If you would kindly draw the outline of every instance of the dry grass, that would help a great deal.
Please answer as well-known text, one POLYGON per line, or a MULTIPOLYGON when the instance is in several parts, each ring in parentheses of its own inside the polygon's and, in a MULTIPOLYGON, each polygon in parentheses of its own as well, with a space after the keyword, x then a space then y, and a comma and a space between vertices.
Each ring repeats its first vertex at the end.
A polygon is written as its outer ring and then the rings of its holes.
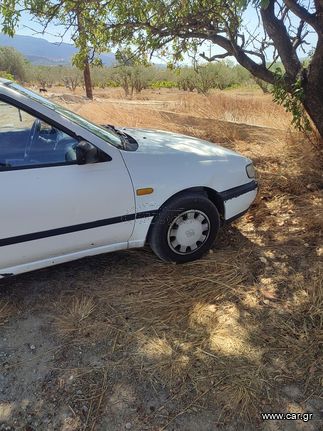
MULTIPOLYGON (((136 280, 136 286, 129 286, 130 295, 124 298, 124 311, 133 326, 137 322, 145 325, 136 338, 136 359, 151 382, 156 380, 174 389, 180 381, 182 385, 190 385, 192 392, 198 396, 208 390, 208 400, 203 397, 199 402, 205 404, 214 403, 214 407, 222 404, 225 411, 230 410, 242 415, 251 413, 255 400, 259 395, 259 386, 253 376, 258 372, 261 353, 250 344, 248 335, 253 323, 247 322, 241 325, 241 311, 236 304, 244 294, 244 283, 247 275, 239 272, 238 267, 230 264, 218 253, 210 258, 186 266, 184 276, 181 268, 176 267, 166 274, 155 271, 153 278, 136 280)), ((186 402, 187 393, 181 402, 186 402)))
POLYGON ((9 318, 13 313, 13 309, 11 305, 6 301, 4 301, 0 300, 0 327, 4 325, 8 320, 9 318))
MULTIPOLYGON (((129 106, 140 107, 148 106, 160 110, 185 113, 203 118, 217 119, 232 122, 242 123, 285 130, 289 127, 291 119, 290 115, 285 112, 283 108, 276 105, 272 102, 272 96, 263 94, 260 90, 250 89, 243 90, 237 89, 226 91, 213 90, 206 96, 192 92, 186 92, 175 89, 149 90, 143 90, 141 94, 134 94, 132 98, 125 98, 123 90, 119 88, 109 88, 104 90, 100 89, 95 89, 95 103, 106 104, 107 100, 113 111, 116 111, 116 106, 121 108, 129 106)), ((50 95, 59 96, 64 103, 64 96, 67 102, 77 101, 78 97, 84 106, 83 90, 81 88, 77 89, 75 93, 69 92, 64 88, 51 88, 50 95)))
POLYGON ((273 104, 271 95, 264 95, 253 92, 244 92, 235 91, 227 92, 215 91, 206 96, 188 93, 182 95, 173 109, 176 112, 183 112, 205 118, 209 118, 238 123, 242 123, 285 130, 290 124, 291 120, 291 116, 285 112, 283 108, 273 104))
MULTIPOLYGON (((303 311, 308 313, 312 320, 313 324, 317 325, 319 330, 323 330, 323 277, 323 273, 322 266, 318 266, 312 269, 311 282, 306 287, 307 302, 306 300, 307 308, 303 311)), ((323 337, 322 340, 323 343, 323 337)))
POLYGON ((59 306, 61 311, 55 318, 55 323, 59 333, 63 337, 77 334, 78 335, 83 334, 89 330, 88 323, 89 319, 95 311, 96 306, 92 297, 83 297, 74 297, 70 300, 59 306))
POLYGON ((72 109, 98 123, 107 122, 123 125, 140 126, 145 125, 152 127, 158 127, 164 124, 162 111, 170 113, 181 113, 200 118, 218 120, 234 123, 241 123, 254 126, 269 127, 285 131, 291 124, 291 116, 283 108, 273 103, 271 95, 264 95, 256 91, 245 92, 236 90, 224 92, 220 91, 213 91, 206 96, 195 93, 189 93, 177 90, 166 90, 162 91, 144 90, 141 95, 135 95, 132 100, 124 99, 122 91, 118 89, 97 90, 95 101, 96 109, 93 111, 93 102, 84 102, 80 92, 80 95, 62 93, 62 89, 54 90, 60 94, 60 102, 71 100, 77 103, 67 104, 72 109), (78 97, 80 102, 77 102, 78 97))
MULTIPOLYGON (((177 406, 177 412, 171 421, 185 413, 201 409, 220 409, 219 422, 235 420, 251 423, 264 408, 278 409, 281 386, 294 381, 304 381, 304 398, 310 393, 320 395, 322 380, 322 358, 320 354, 322 346, 322 278, 318 266, 307 274, 296 273, 287 277, 292 284, 285 293, 268 296, 260 284, 254 283, 249 273, 250 269, 260 264, 258 252, 248 249, 230 254, 217 250, 204 259, 182 267, 159 264, 145 253, 135 258, 139 268, 150 266, 149 274, 139 275, 135 268, 128 273, 122 274, 123 263, 110 270, 109 276, 119 288, 115 289, 96 289, 97 303, 101 311, 92 323, 90 342, 100 343, 109 341, 111 348, 103 352, 108 362, 101 368, 111 374, 116 366, 131 369, 135 380, 149 383, 154 387, 166 387, 172 394, 177 406), (115 328, 114 332, 102 331, 103 310, 108 310, 109 321, 115 328), (121 353, 124 360, 115 362, 121 353)), ((88 335, 80 338, 79 332, 75 340, 81 347, 89 343, 88 335)), ((91 380, 98 373, 95 367, 91 372, 91 380)), ((135 252, 128 252, 130 261, 135 252)))

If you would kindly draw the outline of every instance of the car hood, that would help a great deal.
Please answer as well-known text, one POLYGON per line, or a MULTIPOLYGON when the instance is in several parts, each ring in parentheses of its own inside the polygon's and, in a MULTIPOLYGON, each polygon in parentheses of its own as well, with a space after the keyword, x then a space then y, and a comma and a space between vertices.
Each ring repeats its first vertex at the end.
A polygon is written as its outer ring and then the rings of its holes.
POLYGON ((119 129, 134 138, 137 142, 136 152, 150 154, 162 155, 163 154, 170 154, 174 155, 178 154, 185 155, 196 156, 200 158, 209 158, 215 157, 219 158, 238 157, 242 157, 242 156, 230 150, 224 148, 216 144, 200 139, 193 137, 180 134, 152 129, 123 128, 125 127, 119 129))
MULTIPOLYGON (((250 161, 246 157, 215 144, 197 138, 174 133, 150 129, 121 128, 121 131, 134 139, 129 139, 130 148, 121 152, 131 177, 135 189, 151 187, 157 192, 150 197, 155 200, 158 192, 163 202, 180 191, 198 186, 208 187, 219 192, 250 182, 245 167, 250 161)), ((147 209, 146 203, 148 207, 154 203, 147 198, 140 200, 140 205, 147 209)))

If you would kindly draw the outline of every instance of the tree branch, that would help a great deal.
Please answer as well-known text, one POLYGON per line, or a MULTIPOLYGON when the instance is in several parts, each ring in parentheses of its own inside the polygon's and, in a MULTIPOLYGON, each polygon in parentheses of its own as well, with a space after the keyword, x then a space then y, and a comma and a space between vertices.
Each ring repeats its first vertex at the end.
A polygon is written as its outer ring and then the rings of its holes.
POLYGON ((226 52, 222 54, 216 54, 210 57, 206 56, 206 54, 204 52, 199 54, 200 56, 200 57, 209 62, 211 62, 217 59, 223 59, 231 55, 227 52, 226 52))
POLYGON ((316 14, 315 13, 311 13, 304 7, 300 5, 297 1, 298 0, 284 0, 284 2, 289 9, 298 17, 303 21, 304 21, 313 27, 314 29, 319 30, 318 25, 319 24, 316 18, 316 14))
POLYGON ((300 46, 304 44, 309 45, 309 44, 305 39, 309 33, 309 31, 306 31, 303 33, 304 26, 305 22, 301 20, 296 34, 294 38, 292 38, 292 42, 295 50, 300 46))
POLYGON ((269 36, 273 40, 275 47, 276 47, 282 62, 286 70, 287 74, 293 81, 301 69, 301 64, 291 40, 287 30, 284 24, 281 20, 276 17, 275 12, 275 0, 270 0, 268 6, 261 8, 261 15, 264 27, 269 36))
MULTIPOLYGON (((263 80, 271 84, 274 84, 276 80, 275 74, 271 71, 263 64, 258 64, 248 56, 244 50, 233 41, 231 41, 220 35, 214 35, 213 37, 209 37, 211 41, 225 49, 229 54, 234 56, 241 66, 245 67, 250 73, 263 80)), ((254 55, 258 55, 256 54, 252 53, 254 55)))

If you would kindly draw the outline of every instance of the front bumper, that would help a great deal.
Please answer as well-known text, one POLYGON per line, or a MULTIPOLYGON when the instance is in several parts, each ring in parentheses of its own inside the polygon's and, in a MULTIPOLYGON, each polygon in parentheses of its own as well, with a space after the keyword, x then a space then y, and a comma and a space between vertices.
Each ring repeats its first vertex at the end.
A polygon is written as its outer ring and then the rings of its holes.
POLYGON ((229 222, 243 215, 249 208, 255 199, 257 195, 258 189, 258 183, 254 180, 246 184, 221 192, 220 195, 223 200, 225 212, 225 221, 229 222))

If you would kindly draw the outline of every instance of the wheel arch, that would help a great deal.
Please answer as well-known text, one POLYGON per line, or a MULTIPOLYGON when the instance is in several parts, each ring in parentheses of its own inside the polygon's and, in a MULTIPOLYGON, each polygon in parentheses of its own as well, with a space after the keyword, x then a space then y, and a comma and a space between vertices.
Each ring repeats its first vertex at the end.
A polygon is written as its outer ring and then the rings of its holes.
POLYGON ((171 202, 184 195, 192 193, 200 193, 208 197, 208 198, 216 207, 219 213, 220 217, 223 222, 225 214, 224 202, 220 194, 215 190, 211 188, 203 186, 197 186, 182 190, 169 197, 159 208, 157 213, 152 220, 149 227, 146 239, 146 242, 149 242, 150 235, 154 224, 155 219, 157 218, 160 211, 171 202))

